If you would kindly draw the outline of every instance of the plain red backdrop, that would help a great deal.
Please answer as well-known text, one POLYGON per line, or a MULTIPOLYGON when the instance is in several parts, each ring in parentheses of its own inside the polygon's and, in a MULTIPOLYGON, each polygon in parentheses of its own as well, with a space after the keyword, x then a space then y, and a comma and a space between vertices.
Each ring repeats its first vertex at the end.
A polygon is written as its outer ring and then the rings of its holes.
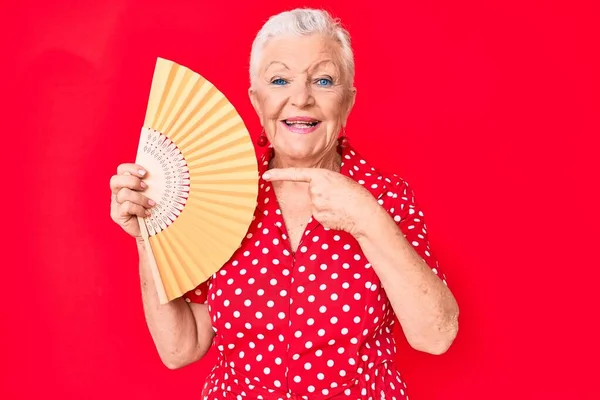
POLYGON ((135 246, 110 219, 108 182, 119 163, 133 160, 156 56, 170 58, 201 73, 228 95, 256 137, 260 128, 247 97, 249 48, 255 33, 269 15, 295 6, 325 7, 341 18, 353 36, 356 55, 358 99, 347 130, 355 146, 384 169, 401 174, 412 184, 427 216, 432 242, 461 306, 461 330, 453 348, 443 356, 431 356, 411 350, 399 335, 399 361, 415 399, 588 399, 596 392, 596 369, 588 365, 598 360, 598 244, 597 177, 598 169, 598 40, 592 7, 569 2, 402 1, 398 2, 300 1, 129 1, 108 2, 74 1, 5 4, 3 25, 4 173, 5 231, 1 317, 2 365, 0 397, 4 399, 156 399, 199 398, 199 390, 215 355, 182 370, 170 371, 160 363, 145 325, 139 293, 135 246))

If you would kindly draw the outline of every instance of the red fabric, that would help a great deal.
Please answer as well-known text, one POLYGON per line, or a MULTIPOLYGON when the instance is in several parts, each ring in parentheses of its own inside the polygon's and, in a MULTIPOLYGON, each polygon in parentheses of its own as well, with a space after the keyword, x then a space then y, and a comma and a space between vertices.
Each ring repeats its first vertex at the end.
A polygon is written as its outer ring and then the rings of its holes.
MULTIPOLYGON (((406 384, 395 364, 395 346, 392 328, 395 322, 393 311, 377 276, 354 238, 348 233, 326 229, 312 218, 295 253, 291 253, 284 223, 272 186, 261 178, 258 205, 253 222, 239 249, 222 269, 195 290, 186 294, 187 301, 208 303, 215 335, 214 344, 219 352, 219 361, 209 375, 202 393, 205 400, 228 398, 277 399, 408 399, 406 384)), ((424 218, 409 185, 397 175, 380 173, 350 147, 346 147, 342 154, 343 162, 341 172, 366 187, 394 219, 414 248, 445 283, 445 278, 429 245, 424 218)), ((272 153, 270 148, 260 160, 260 173, 265 172, 272 153)))

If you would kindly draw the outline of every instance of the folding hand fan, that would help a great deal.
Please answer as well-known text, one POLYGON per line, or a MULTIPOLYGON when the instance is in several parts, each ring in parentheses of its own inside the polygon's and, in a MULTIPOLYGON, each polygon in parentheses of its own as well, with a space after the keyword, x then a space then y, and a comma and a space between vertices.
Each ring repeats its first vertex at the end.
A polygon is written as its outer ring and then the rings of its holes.
POLYGON ((258 189, 258 164, 251 138, 241 117, 228 100, 216 87, 200 75, 172 61, 158 58, 154 71, 146 113, 137 152, 136 162, 148 171, 143 181, 147 184, 144 194, 157 203, 149 217, 138 219, 151 264, 161 304, 165 304, 204 282, 225 263, 239 246, 252 220, 257 201, 258 189))

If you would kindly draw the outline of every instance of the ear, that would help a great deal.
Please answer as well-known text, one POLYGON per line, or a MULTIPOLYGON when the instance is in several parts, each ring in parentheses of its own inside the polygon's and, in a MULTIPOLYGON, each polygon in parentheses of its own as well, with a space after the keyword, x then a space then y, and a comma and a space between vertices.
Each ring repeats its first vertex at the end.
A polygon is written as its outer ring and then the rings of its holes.
POLYGON ((346 96, 346 100, 344 105, 345 111, 344 115, 343 116, 343 123, 344 127, 347 123, 347 120, 352 110, 355 103, 357 90, 355 87, 351 87, 353 88, 350 88, 346 96))
POLYGON ((250 101, 255 111, 259 118, 261 125, 264 126, 264 124, 262 112, 260 105, 260 103, 256 89, 255 89, 251 87, 248 89, 248 93, 250 101))

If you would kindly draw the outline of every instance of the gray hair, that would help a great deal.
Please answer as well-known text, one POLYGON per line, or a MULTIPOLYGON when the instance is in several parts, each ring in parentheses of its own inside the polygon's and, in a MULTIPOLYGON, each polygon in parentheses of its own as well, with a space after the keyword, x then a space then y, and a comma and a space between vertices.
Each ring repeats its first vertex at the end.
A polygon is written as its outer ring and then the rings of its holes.
POLYGON ((341 48, 341 54, 347 77, 347 82, 353 85, 355 70, 354 54, 352 50, 350 36, 346 29, 342 27, 338 19, 334 19, 327 11, 307 8, 298 8, 293 10, 283 12, 269 18, 258 33, 252 44, 250 59, 250 81, 253 85, 258 73, 258 68, 262 50, 270 39, 276 37, 289 35, 298 36, 307 36, 313 34, 321 34, 330 37, 338 42, 341 48))

